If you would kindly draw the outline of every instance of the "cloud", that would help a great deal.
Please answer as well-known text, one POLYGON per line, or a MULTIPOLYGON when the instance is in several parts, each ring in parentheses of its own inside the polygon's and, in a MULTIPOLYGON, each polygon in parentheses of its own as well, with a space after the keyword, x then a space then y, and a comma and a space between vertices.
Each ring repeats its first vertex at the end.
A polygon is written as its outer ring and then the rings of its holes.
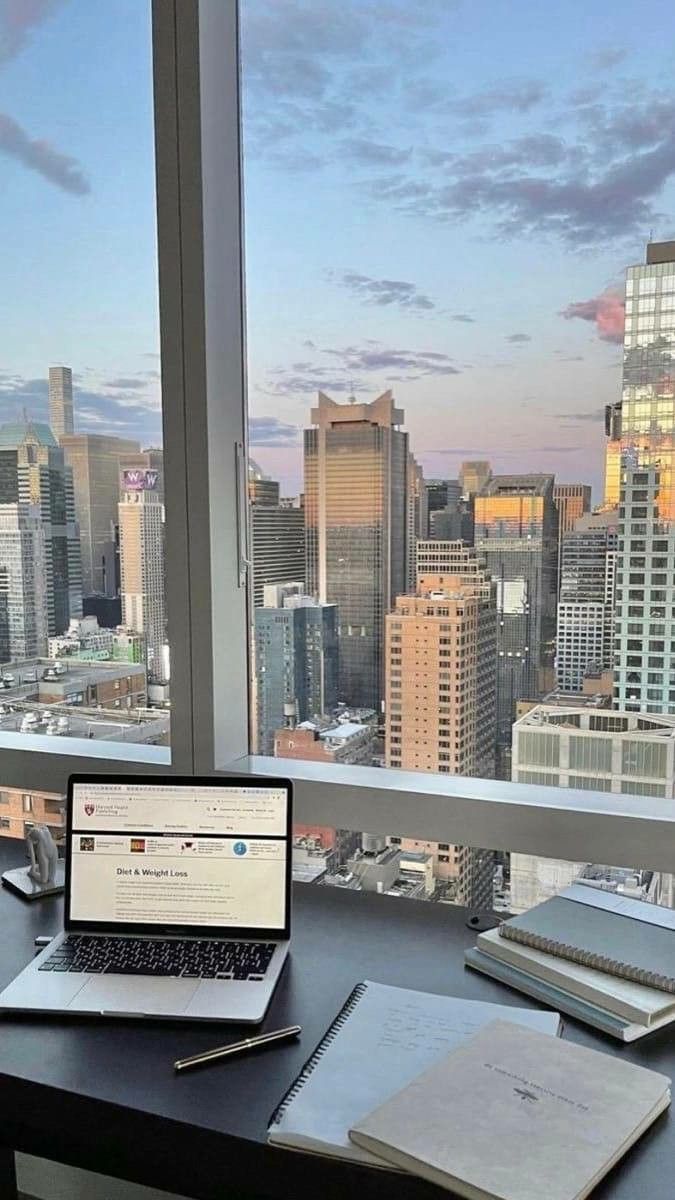
POLYGON ((579 453, 585 448, 577 446, 543 445, 538 446, 534 446, 531 448, 534 453, 566 454, 575 453, 579 453))
POLYGON ((377 279, 352 271, 346 271, 341 273, 329 273, 330 278, 335 279, 358 299, 372 305, 384 307, 394 305, 404 310, 431 311, 437 306, 427 295, 419 291, 414 283, 400 280, 377 279))
POLYGON ((383 373, 396 370, 406 372, 401 378, 409 378, 409 372, 413 371, 425 376, 436 375, 454 375, 462 373, 454 364, 448 355, 439 352, 386 348, 377 343, 371 344, 364 348, 350 347, 339 350, 326 350, 325 352, 340 359, 349 371, 359 371, 383 373))
POLYGON ((597 71, 608 70, 625 60, 628 55, 628 49, 620 47, 606 47, 590 55, 589 61, 593 69, 597 71))
POLYGON ((451 319, 456 322, 467 323, 475 323, 475 319, 468 314, 460 313, 458 314, 452 314, 451 319))
POLYGON ((369 167, 384 166, 388 167, 400 165, 409 160, 411 156, 411 150, 407 148, 403 149, 387 144, 363 138, 346 140, 340 147, 341 156, 357 164, 369 167))
POLYGON ((13 58, 22 50, 32 30, 46 19, 61 6, 64 0, 2 0, 0 7, 0 64, 13 58))
POLYGON ((558 418, 562 421, 575 423, 580 422, 600 422, 604 420, 604 409, 596 409, 598 410, 570 413, 562 412, 558 418))
POLYGON ((623 290, 618 287, 609 287, 596 296, 584 301, 571 302, 560 313, 566 320, 579 319, 595 324, 598 339, 612 343, 622 344, 624 339, 625 308, 623 290))
POLYGON ((519 332, 504 336, 506 341, 513 344, 524 344, 532 341, 531 336, 525 333, 517 333, 519 332))
POLYGON ((249 436, 251 445, 273 447, 293 446, 299 441, 300 429, 296 426, 282 422, 278 418, 270 416, 249 418, 249 436))
POLYGON ((506 80, 494 86, 452 102, 450 107, 457 115, 471 117, 490 115, 500 111, 527 112, 542 101, 548 93, 544 83, 538 80, 506 80))
POLYGON ((17 160, 63 190, 75 195, 84 195, 90 191, 90 187, 77 160, 54 149, 48 142, 30 138, 23 128, 9 115, 0 113, 0 151, 17 160))
MULTIPOLYGON (((104 382, 103 387, 113 390, 120 390, 125 391, 141 389, 147 385, 145 380, 136 376, 125 376, 104 382)), ((148 374, 153 377, 157 377, 157 372, 143 373, 148 374)))

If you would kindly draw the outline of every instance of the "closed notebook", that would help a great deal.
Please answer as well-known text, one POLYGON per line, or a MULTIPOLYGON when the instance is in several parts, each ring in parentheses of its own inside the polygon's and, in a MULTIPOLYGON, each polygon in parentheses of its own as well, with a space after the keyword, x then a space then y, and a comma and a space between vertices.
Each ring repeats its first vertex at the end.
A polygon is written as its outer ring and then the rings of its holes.
POLYGON ((577 884, 525 913, 509 919, 498 928, 500 936, 583 965, 628 979, 640 984, 675 993, 675 913, 645 902, 617 897, 577 884))
POLYGON ((486 1027, 349 1130, 354 1142, 394 1166, 406 1169, 471 1200, 583 1200, 671 1101, 669 1078, 623 1060, 498 1019, 486 1027))
POLYGON ((500 936, 497 928, 478 934, 477 949, 555 985, 630 1022, 639 1023, 652 1029, 675 1020, 675 998, 673 994, 579 964, 500 936))
POLYGON ((419 1074, 496 1017, 503 1016, 554 1037, 560 1030, 559 1014, 448 997, 368 981, 358 984, 271 1118, 268 1139, 271 1144, 382 1166, 382 1162, 349 1141, 349 1127, 419 1074))

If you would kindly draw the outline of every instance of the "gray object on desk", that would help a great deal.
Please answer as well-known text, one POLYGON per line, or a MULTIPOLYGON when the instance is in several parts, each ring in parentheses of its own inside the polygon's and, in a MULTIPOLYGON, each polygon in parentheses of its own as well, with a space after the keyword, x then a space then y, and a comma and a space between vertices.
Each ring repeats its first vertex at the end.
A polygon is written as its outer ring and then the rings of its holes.
POLYGON ((65 884, 65 864, 58 856, 58 850, 48 827, 42 823, 31 827, 26 836, 26 846, 30 862, 29 866, 7 871, 2 874, 3 884, 27 900, 33 900, 62 892, 65 884))

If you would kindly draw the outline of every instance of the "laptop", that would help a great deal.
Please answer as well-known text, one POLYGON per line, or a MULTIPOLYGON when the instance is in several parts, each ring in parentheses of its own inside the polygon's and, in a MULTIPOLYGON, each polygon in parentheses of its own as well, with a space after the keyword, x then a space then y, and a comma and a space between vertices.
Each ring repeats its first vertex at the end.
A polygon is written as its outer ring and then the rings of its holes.
POLYGON ((69 780, 66 841, 65 928, 0 995, 0 1011, 258 1023, 263 1019, 288 953, 290 932, 292 788, 286 779, 242 777, 203 778, 75 775, 69 780))

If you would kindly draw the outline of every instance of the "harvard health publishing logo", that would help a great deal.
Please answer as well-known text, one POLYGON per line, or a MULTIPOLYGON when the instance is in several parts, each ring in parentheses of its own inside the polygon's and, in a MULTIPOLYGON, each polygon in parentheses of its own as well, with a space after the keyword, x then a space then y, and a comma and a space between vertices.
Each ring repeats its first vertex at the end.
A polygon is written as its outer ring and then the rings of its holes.
POLYGON ((95 810, 95 806, 92 802, 88 802, 84 804, 84 811, 86 815, 90 817, 94 814, 95 810))

